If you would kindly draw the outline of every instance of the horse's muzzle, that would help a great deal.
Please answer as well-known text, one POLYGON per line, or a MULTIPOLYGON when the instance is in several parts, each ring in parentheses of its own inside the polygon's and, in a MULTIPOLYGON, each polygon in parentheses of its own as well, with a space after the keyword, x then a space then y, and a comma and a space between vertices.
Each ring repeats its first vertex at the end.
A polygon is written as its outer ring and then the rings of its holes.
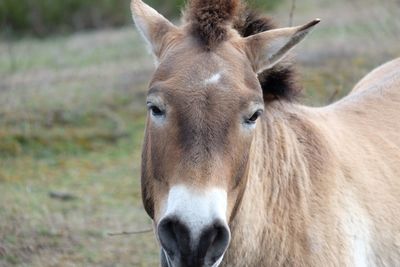
POLYGON ((226 224, 219 220, 215 220, 210 224, 203 226, 200 231, 196 232, 192 231, 188 226, 177 217, 167 217, 162 219, 158 225, 158 236, 163 250, 162 253, 162 267, 214 267, 218 266, 229 244, 230 238, 230 231, 226 224))

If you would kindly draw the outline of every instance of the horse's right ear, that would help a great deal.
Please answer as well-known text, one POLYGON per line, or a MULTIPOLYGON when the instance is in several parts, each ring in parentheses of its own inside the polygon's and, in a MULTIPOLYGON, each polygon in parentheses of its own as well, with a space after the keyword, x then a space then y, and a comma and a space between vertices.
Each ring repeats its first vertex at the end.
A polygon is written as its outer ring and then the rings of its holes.
POLYGON ((148 44, 151 50, 158 60, 161 55, 163 43, 166 34, 177 29, 173 24, 155 10, 140 0, 131 0, 131 10, 133 19, 138 29, 142 36, 148 44))
POLYGON ((275 29, 255 34, 245 38, 245 42, 246 52, 255 72, 260 73, 267 69, 272 68, 277 63, 308 34, 320 21, 319 19, 314 19, 314 20, 304 25, 295 27, 283 28, 275 29))

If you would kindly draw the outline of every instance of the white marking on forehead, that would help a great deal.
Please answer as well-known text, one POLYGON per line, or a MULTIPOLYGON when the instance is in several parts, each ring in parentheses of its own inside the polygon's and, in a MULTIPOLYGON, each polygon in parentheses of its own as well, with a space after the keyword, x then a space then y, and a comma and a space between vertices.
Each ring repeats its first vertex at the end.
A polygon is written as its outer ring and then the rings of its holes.
POLYGON ((192 237, 195 239, 199 238, 200 234, 204 228, 208 226, 217 219, 226 224, 227 224, 226 214, 227 208, 227 192, 219 188, 211 188, 207 189, 203 192, 197 192, 183 185, 172 186, 169 192, 167 201, 165 211, 162 217, 171 216, 176 216, 184 223, 188 226, 191 231, 192 237))
POLYGON ((206 79, 205 79, 204 83, 206 84, 204 85, 214 84, 218 83, 220 80, 222 76, 222 71, 219 72, 214 74, 210 77, 206 79))

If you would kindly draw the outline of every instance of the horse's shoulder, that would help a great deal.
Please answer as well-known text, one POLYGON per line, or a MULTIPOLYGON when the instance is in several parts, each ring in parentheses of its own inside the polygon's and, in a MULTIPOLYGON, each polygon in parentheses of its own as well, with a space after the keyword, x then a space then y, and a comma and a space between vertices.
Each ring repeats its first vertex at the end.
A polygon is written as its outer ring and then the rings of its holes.
POLYGON ((354 93, 364 91, 375 87, 379 87, 383 85, 399 86, 400 80, 400 58, 398 58, 381 65, 376 68, 359 81, 350 93, 354 93))

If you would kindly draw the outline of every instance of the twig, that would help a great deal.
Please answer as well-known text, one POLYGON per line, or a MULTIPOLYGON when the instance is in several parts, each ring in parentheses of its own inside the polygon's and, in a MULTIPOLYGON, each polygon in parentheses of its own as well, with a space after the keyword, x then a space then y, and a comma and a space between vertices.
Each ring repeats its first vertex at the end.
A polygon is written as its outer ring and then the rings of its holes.
POLYGON ((327 104, 329 104, 333 102, 338 95, 340 91, 339 87, 336 87, 334 91, 330 97, 329 98, 327 104))
POLYGON ((72 194, 65 192, 58 192, 52 191, 48 193, 50 198, 58 199, 64 201, 68 201, 77 199, 77 197, 72 194))
POLYGON ((289 25, 290 27, 293 26, 293 19, 294 13, 296 6, 296 0, 292 0, 291 8, 289 16, 289 25))
POLYGON ((151 232, 154 230, 151 228, 147 228, 149 229, 145 229, 136 231, 129 231, 131 232, 125 231, 117 233, 108 233, 109 236, 114 236, 127 235, 131 235, 147 233, 151 232))

